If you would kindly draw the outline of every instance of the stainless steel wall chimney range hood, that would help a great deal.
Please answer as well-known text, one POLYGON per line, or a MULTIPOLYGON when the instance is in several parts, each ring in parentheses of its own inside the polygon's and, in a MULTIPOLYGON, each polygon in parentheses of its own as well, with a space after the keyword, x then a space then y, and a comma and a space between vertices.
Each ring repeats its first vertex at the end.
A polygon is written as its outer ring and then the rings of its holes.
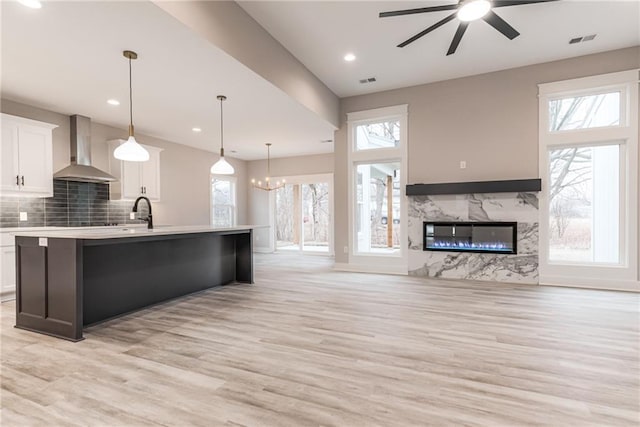
POLYGON ((71 181, 84 182, 105 183, 115 181, 115 177, 91 165, 91 122, 90 118, 78 115, 73 115, 70 119, 70 156, 71 164, 55 173, 53 177, 55 179, 71 181))

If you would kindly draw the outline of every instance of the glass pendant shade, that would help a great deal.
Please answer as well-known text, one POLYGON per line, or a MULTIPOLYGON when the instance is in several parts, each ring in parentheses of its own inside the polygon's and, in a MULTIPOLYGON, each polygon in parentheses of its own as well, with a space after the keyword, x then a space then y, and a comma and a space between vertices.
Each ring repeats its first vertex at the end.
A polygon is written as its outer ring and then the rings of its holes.
POLYGON ((468 0, 462 5, 457 13, 457 17, 462 21, 467 22, 479 19, 488 13, 491 8, 491 3, 487 0, 468 0))
POLYGON ((232 165, 226 161, 226 160, 222 154, 220 158, 210 169, 211 174, 230 175, 234 173, 234 169, 232 165))
POLYGON ((220 141, 221 145, 220 152, 220 158, 215 164, 211 166, 210 171, 211 174, 224 175, 231 175, 235 173, 233 166, 227 162, 224 156, 224 146, 223 115, 223 103, 227 98, 223 95, 218 95, 217 98, 220 102, 220 141))
POLYGON ((149 160, 149 154, 147 150, 143 147, 135 140, 134 136, 130 136, 127 141, 116 148, 114 152, 114 157, 117 159, 126 161, 143 162, 149 160))
POLYGON ((129 132, 129 137, 127 141, 119 146, 114 151, 114 158, 125 161, 142 162, 148 161, 150 157, 149 152, 136 141, 134 135, 133 117, 132 88, 132 72, 131 61, 137 59, 137 53, 126 50, 123 52, 123 56, 128 59, 129 71, 129 113, 130 117, 129 132))

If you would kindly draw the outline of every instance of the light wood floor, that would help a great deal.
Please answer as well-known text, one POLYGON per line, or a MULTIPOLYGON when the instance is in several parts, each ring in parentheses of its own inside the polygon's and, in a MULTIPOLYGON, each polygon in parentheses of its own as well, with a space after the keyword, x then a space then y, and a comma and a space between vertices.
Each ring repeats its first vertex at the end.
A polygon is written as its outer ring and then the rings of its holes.
POLYGON ((439 281, 394 276, 332 272, 329 259, 314 256, 258 255, 256 262, 256 285, 229 285, 152 308, 89 329, 84 342, 72 343, 12 328, 14 320, 14 303, 2 303, 2 416, 2 426, 48 425, 119 426, 165 425, 170 426, 285 426, 328 425, 354 426, 457 425, 528 426, 639 425, 639 298, 636 294, 572 289, 481 283, 439 281))

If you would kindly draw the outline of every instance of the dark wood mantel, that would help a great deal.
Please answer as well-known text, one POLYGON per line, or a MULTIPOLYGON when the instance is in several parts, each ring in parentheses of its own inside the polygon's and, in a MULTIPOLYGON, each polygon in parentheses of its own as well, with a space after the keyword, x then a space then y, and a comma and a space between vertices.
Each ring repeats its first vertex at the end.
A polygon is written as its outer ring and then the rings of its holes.
POLYGON ((483 181, 440 183, 426 184, 422 183, 418 184, 410 184, 406 186, 406 196, 436 195, 469 194, 478 193, 491 193, 514 192, 537 192, 541 191, 541 179, 534 179, 503 180, 493 181, 483 181))

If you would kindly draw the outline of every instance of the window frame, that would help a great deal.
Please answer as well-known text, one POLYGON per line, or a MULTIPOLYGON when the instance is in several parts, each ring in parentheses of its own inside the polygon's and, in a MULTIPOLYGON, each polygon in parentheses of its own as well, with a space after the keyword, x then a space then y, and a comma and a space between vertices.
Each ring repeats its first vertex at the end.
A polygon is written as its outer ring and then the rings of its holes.
POLYGON ((627 89, 625 84, 616 84, 614 85, 606 86, 593 89, 580 89, 573 91, 569 90, 561 93, 556 93, 547 98, 547 109, 546 113, 547 123, 546 131, 553 135, 576 132, 583 132, 601 129, 613 129, 623 127, 627 124, 628 112, 626 95, 627 89), (620 93, 619 101, 620 115, 618 125, 592 127, 592 128, 569 129, 553 130, 549 129, 549 123, 548 106, 551 102, 564 99, 588 96, 595 96, 607 94, 616 92, 620 93))
POLYGON ((404 189, 407 183, 408 113, 408 104, 399 105, 363 111, 347 113, 348 173, 348 232, 349 236, 348 257, 348 264, 345 268, 350 270, 398 274, 408 274, 408 231, 407 198, 404 189), (402 226, 400 233, 400 248, 397 254, 382 255, 377 253, 363 252, 358 252, 356 246, 357 239, 355 226, 356 222, 356 214, 355 203, 357 202, 355 185, 357 177, 357 165, 396 162, 400 164, 400 186, 401 190, 400 205, 400 219, 402 226), (400 123, 400 139, 397 147, 357 150, 356 130, 359 125, 376 123, 398 119, 400 123))
MULTIPOLYGON (((312 184, 325 181, 328 185, 328 196, 329 222, 328 249, 327 253, 321 252, 315 252, 306 250, 301 246, 299 253, 323 256, 335 256, 334 239, 334 173, 321 173, 317 174, 286 176, 273 177, 272 180, 286 181, 287 184, 297 185, 312 184)), ((269 202, 271 215, 269 224, 272 231, 271 235, 272 245, 272 251, 277 251, 276 220, 276 192, 273 191, 269 193, 269 202)))
POLYGON ((235 227, 237 224, 237 177, 233 176, 225 175, 210 174, 209 187, 209 191, 210 201, 209 205, 210 209, 210 225, 215 228, 214 221, 214 217, 215 207, 213 193, 213 188, 214 180, 221 181, 229 182, 231 185, 231 191, 232 205, 223 204, 222 206, 230 206, 232 209, 232 224, 228 227, 235 227))
POLYGON ((638 266, 638 94, 639 69, 625 71, 539 85, 539 172, 542 179, 542 190, 540 194, 540 227, 539 262, 540 284, 631 290, 640 290, 638 266), (549 212, 549 153, 553 150, 576 147, 602 146, 605 145, 618 145, 620 149, 619 180, 620 189, 619 234, 620 264, 590 262, 550 261, 549 256, 550 217, 549 212), (604 94, 616 91, 620 92, 620 121, 619 125, 555 131, 549 130, 549 103, 555 100, 569 97, 604 94))

